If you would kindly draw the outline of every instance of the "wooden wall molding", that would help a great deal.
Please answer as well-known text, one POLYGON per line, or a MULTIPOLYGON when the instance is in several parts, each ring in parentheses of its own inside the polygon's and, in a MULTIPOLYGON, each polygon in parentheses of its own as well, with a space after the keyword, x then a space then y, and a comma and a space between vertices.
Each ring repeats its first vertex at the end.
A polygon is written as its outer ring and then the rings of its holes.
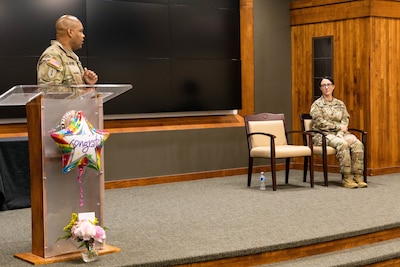
POLYGON ((291 25, 294 26, 315 23, 319 23, 343 20, 350 19, 371 17, 394 18, 400 18, 400 5, 399 1, 387 0, 316 0, 312 1, 307 0, 303 1, 294 1, 290 4, 291 16, 291 25))
MULTIPOLYGON (((104 121, 104 129, 113 134, 120 133, 146 132, 155 131, 187 130, 213 128, 243 127, 244 123, 243 117, 237 114, 233 114, 231 115, 221 115, 207 116, 185 117, 160 118, 148 119, 136 119, 114 120, 108 120, 104 121)), ((27 138, 28 136, 26 123, 20 123, 16 124, 0 124, 0 139, 27 138)))
POLYGON ((166 118, 144 119, 120 120, 105 121, 104 123, 105 129, 111 133, 146 132, 180 130, 189 130, 198 129, 215 128, 238 127, 244 127, 244 119, 240 115, 234 114, 232 115, 199 116, 193 117, 176 117, 166 118))
POLYGON ((27 137, 28 135, 27 123, 16 123, 14 124, 0 124, 0 138, 10 138, 23 137, 27 137))

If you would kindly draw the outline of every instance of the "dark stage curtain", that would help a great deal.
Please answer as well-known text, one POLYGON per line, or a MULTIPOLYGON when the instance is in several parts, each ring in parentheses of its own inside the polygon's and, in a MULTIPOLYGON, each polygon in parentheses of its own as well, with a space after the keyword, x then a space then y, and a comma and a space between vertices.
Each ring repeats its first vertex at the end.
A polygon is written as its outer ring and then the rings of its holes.
POLYGON ((28 140, 1 140, 0 143, 0 211, 30 207, 30 186, 29 163, 28 140))

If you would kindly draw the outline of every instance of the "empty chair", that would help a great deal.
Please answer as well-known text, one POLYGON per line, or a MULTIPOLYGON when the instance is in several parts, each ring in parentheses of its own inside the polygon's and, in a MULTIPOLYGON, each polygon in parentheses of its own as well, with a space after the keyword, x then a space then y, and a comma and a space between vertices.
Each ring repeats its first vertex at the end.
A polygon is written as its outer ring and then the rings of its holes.
MULTIPOLYGON (((251 185, 252 170, 254 158, 269 158, 271 163, 271 169, 273 189, 276 192, 276 159, 286 159, 285 183, 287 184, 289 180, 289 175, 290 159, 297 157, 304 157, 304 175, 306 175, 308 162, 309 162, 310 174, 310 186, 314 188, 313 153, 312 142, 311 140, 312 134, 301 131, 286 131, 284 114, 261 113, 259 114, 244 116, 248 147, 249 158, 248 169, 248 186, 251 185), (288 139, 287 140, 288 134, 295 134, 295 133, 308 135, 310 140, 309 140, 308 144, 297 145, 289 144, 288 139)), ((305 176, 302 180, 306 180, 305 176)))

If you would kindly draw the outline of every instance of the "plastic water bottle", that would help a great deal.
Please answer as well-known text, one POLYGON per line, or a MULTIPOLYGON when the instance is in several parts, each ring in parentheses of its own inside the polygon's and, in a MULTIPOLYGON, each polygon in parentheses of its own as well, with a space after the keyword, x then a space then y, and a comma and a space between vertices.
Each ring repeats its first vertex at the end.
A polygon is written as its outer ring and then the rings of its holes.
POLYGON ((266 190, 265 178, 264 173, 265 172, 261 172, 260 179, 260 190, 266 190))

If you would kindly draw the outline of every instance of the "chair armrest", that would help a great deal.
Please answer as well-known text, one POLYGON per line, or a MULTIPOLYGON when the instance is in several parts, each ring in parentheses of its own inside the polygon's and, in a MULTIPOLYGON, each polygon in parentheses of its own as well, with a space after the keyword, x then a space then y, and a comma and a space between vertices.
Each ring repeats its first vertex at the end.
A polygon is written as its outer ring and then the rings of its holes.
POLYGON ((304 145, 308 145, 310 142, 313 143, 312 141, 312 137, 317 134, 320 134, 322 137, 322 146, 326 147, 326 139, 327 133, 324 132, 320 130, 308 130, 303 132, 303 141, 304 145), (307 134, 309 136, 309 140, 307 143, 307 134))
POLYGON ((355 128, 349 128, 348 131, 351 131, 356 132, 360 134, 361 134, 361 140, 364 145, 366 145, 367 139, 367 132, 363 130, 355 128))
POLYGON ((320 134, 324 137, 328 136, 327 135, 327 133, 320 130, 308 130, 305 132, 314 133, 320 134))
POLYGON ((354 128, 350 128, 347 130, 351 131, 355 131, 358 132, 362 134, 367 134, 367 132, 361 129, 354 128))
MULTIPOLYGON (((248 132, 247 137, 249 148, 250 151, 251 147, 251 143, 250 136, 255 135, 262 135, 270 137, 270 147, 272 147, 274 151, 275 144, 275 140, 276 136, 272 134, 268 133, 260 132, 251 132, 253 133, 249 133, 248 132)), ((274 152, 275 154, 275 151, 274 152)))
POLYGON ((271 158, 275 158, 275 140, 276 136, 272 134, 268 133, 260 132, 255 132, 247 134, 248 141, 249 147, 249 152, 251 148, 251 145, 250 136, 255 135, 262 135, 269 136, 270 138, 270 144, 271 154, 271 158))
POLYGON ((272 138, 276 138, 276 136, 272 134, 261 132, 253 132, 246 135, 249 137, 252 135, 258 135, 256 134, 264 135, 268 136, 272 138))
MULTIPOLYGON (((287 131, 286 134, 287 137, 295 134, 301 134, 303 135, 303 139, 305 139, 304 138, 307 133, 299 130, 296 130, 292 131, 287 131)), ((303 143, 306 147, 307 145, 304 141, 304 140, 303 141, 303 143)))
POLYGON ((286 134, 289 135, 297 134, 308 135, 312 137, 313 136, 312 132, 314 132, 314 130, 302 131, 298 131, 294 130, 296 131, 287 131, 286 134))

